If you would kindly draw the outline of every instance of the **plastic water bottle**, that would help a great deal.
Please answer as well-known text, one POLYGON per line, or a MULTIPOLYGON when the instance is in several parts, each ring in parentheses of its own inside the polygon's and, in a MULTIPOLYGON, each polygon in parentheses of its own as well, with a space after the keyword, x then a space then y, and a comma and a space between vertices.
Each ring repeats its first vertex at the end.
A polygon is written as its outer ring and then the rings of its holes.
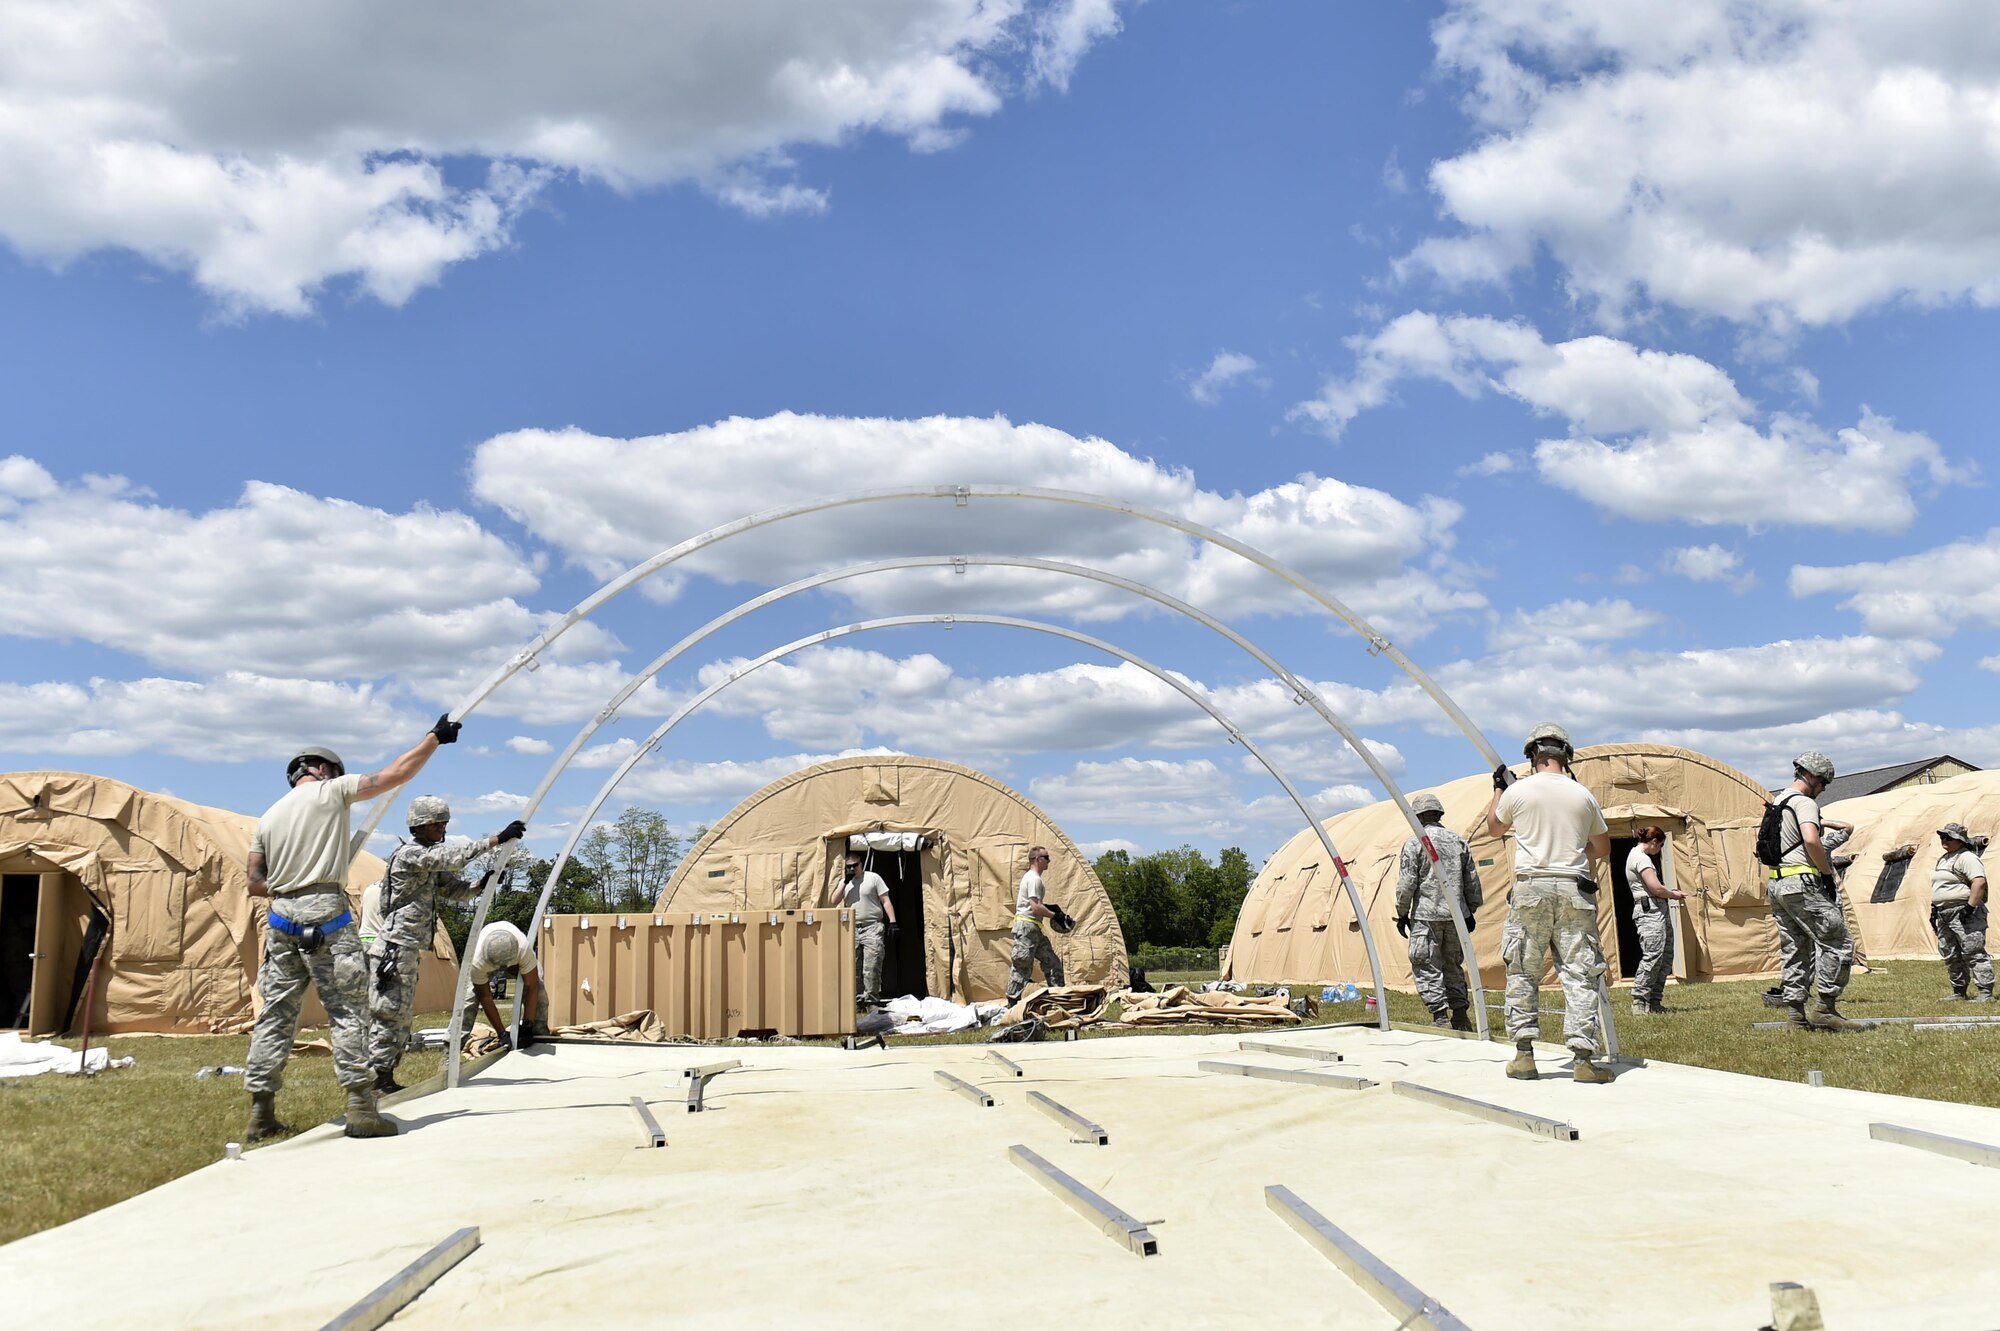
POLYGON ((242 1075, 244 1071, 243 1067, 227 1065, 216 1067, 203 1067, 194 1074, 196 1080, 205 1080, 212 1076, 219 1077, 232 1077, 242 1075))

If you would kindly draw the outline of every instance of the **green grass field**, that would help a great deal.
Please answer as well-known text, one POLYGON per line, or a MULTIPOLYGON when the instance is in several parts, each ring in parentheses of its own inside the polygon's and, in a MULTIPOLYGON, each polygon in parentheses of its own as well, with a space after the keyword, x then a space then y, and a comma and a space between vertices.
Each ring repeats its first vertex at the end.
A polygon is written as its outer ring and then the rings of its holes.
MULTIPOLYGON (((243 1063, 248 1036, 215 1037, 109 1037, 112 1056, 134 1055, 137 1064, 86 1079, 52 1076, 0 1081, 0 1241, 11 1240, 97 1210, 220 1158, 225 1142, 239 1139, 249 1103, 240 1077, 194 1080, 197 1068, 243 1063)), ((1849 1035, 1752 1030, 1753 1023, 1782 1020, 1784 1011, 1763 1006, 1761 981, 1668 987, 1668 1016, 1631 1017, 1627 991, 1613 990, 1618 1028, 1625 1054, 1798 1082, 1818 1069, 1833 1086, 2000 1106, 2000 1029, 1920 1034, 1903 1025, 1849 1035)), ((1941 962, 1902 961, 1854 979, 1841 1008, 1855 1018, 1956 1014, 2000 1017, 2000 1004, 1969 1007, 1939 1002, 1947 987, 1941 962)), ((295 1058, 278 1105, 285 1120, 303 1129, 337 1117, 345 1108, 327 1056, 295 1058)), ((441 1055, 421 1052, 405 1058, 398 1079, 411 1085, 437 1071, 441 1055)), ((1326 1024, 1368 1020, 1371 1011, 1357 1002, 1327 1005, 1315 1020, 1326 1024)), ((1412 995, 1390 993, 1392 1020, 1426 1024, 1428 1015, 1412 995)), ((899 1044, 981 1043, 987 1031, 895 1041, 899 1044)), ((1222 1029, 1203 1027, 1088 1035, 1105 1039, 1222 1029)), ((1211 979, 1212 975, 1152 975, 1155 985, 1211 979)), ((1560 1018, 1543 1017, 1544 1039, 1560 1042, 1560 1018)), ((417 1025, 443 1025, 443 1013, 418 1017, 417 1025)), ((1559 1006, 1559 992, 1545 990, 1543 1008, 1559 1006)))

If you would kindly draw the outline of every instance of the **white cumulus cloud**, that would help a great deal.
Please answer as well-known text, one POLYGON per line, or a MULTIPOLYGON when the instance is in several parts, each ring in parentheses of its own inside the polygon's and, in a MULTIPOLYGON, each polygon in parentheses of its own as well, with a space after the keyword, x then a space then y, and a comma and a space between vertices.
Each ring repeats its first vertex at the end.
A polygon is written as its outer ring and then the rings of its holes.
POLYGON ((1764 420, 1723 370, 1695 356, 1647 349, 1597 334, 1551 344, 1526 323, 1411 311, 1350 342, 1357 355, 1352 375, 1327 381, 1319 395, 1292 410, 1337 437, 1359 413, 1392 402, 1397 384, 1412 378, 1445 383, 1469 398, 1493 392, 1567 424, 1568 434, 1539 441, 1533 455, 1540 479, 1619 516, 1644 521, 1746 526, 1801 525, 1893 532, 1905 529, 1917 514, 1913 486, 1939 486, 1972 474, 1971 465, 1950 463, 1936 442, 1864 407, 1857 423, 1832 431, 1798 415, 1774 414, 1764 420), (1810 503, 1773 503, 1772 495, 1811 494, 1810 503))
POLYGON ((1992 529, 1981 538, 1962 540, 1888 560, 1837 566, 1794 566, 1788 583, 1794 596, 1846 593, 1840 608, 1857 612, 1870 633, 1948 636, 1965 624, 2000 628, 2000 529, 1992 529))
POLYGON ((1707 545, 1679 547, 1668 551, 1662 562, 1666 571, 1696 582, 1712 582, 1724 584, 1739 594, 1750 590, 1757 583, 1754 572, 1744 569, 1741 556, 1734 550, 1712 543, 1707 545))
POLYGON ((899 137, 921 152, 945 147, 1022 86, 1065 87, 1085 52, 1120 28, 1114 0, 888 0, 848 7, 813 0, 634 2, 551 8, 522 0, 320 3, 275 7, 239 0, 191 6, 160 0, 19 0, 0 9, 0 234, 19 252, 57 265, 98 249, 127 249, 164 268, 187 272, 228 310, 303 314, 327 283, 349 279, 377 300, 398 305, 454 265, 510 243, 514 220, 559 176, 629 191, 687 181, 752 214, 824 209, 827 192, 799 179, 790 152, 873 133, 899 137))
POLYGON ((1573 294, 1616 323, 1636 301, 1662 302, 1775 330, 1836 323, 1890 302, 2000 304, 2000 81, 2000 51, 1990 6, 1978 0, 1921 0, 1875 5, 1823 0, 1692 0, 1671 5, 1602 4, 1592 0, 1454 0, 1434 29, 1440 68, 1465 79, 1478 142, 1432 166, 1429 184, 1458 231, 1423 241, 1401 266, 1456 282, 1496 282, 1547 252, 1573 294))
POLYGON ((1202 405, 1215 405, 1220 402, 1225 390, 1238 381, 1255 374, 1259 367, 1255 359, 1245 354, 1224 350, 1217 353, 1206 367, 1189 384, 1188 392, 1191 399, 1202 405))

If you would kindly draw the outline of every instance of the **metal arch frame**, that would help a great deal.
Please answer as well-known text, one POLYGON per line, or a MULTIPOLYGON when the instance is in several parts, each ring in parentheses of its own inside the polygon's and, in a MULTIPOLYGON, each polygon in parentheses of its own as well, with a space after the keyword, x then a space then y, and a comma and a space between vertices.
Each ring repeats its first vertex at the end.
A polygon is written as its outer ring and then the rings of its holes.
MULTIPOLYGON (((1402 813, 1434 864, 1439 856, 1420 819, 1414 814, 1401 787, 1357 734, 1305 681, 1235 629, 1196 607, 1150 585, 1087 566, 1025 556, 912 556, 853 565, 812 575, 743 602, 681 639, 627 681, 554 759, 522 811, 522 821, 531 821, 550 790, 591 737, 616 715, 621 705, 675 660, 716 633, 757 610, 826 585, 878 573, 925 568, 1005 567, 1031 569, 1087 579, 1124 590, 1163 606, 1218 633, 1250 655, 1293 691, 1296 700, 1311 706, 1363 762, 1402 813)), ((1463 953, 1477 980, 1477 964, 1462 902, 1454 894, 1448 904, 1463 953)), ((540 924, 550 892, 546 886, 531 923, 530 946, 538 946, 540 924)), ((1489 1020, 1483 1000, 1474 1010, 1479 1037, 1489 1037, 1489 1020)))
MULTIPOLYGON (((1269 571, 1328 609, 1369 642, 1371 652, 1384 655, 1418 685, 1455 722, 1489 765, 1499 766, 1500 755, 1452 699, 1420 667, 1358 614, 1291 567, 1216 529, 1161 510, 1081 492, 1056 489, 975 483, 962 485, 921 486, 872 491, 770 509, 724 524, 660 552, 603 585, 478 685, 452 715, 461 720, 519 670, 536 666, 539 654, 570 628, 634 584, 694 553, 745 532, 794 518, 851 506, 908 499, 950 499, 960 508, 973 498, 1020 499, 1079 506, 1153 522, 1230 551, 1269 571)), ((364 845, 394 801, 393 790, 376 801, 351 841, 355 850, 364 845)))
MULTIPOLYGON (((795 640, 766 653, 714 683, 667 718, 606 780, 589 809, 578 818, 562 851, 552 865, 534 918, 539 922, 548 897, 588 823, 619 783, 672 729, 722 691, 763 666, 799 650, 858 633, 896 627, 976 623, 1045 633, 1089 646, 1134 665, 1167 684, 1207 713, 1277 781, 1308 821, 1339 874, 1362 936, 1376 994, 1378 1024, 1386 1030, 1390 1019, 1379 957, 1361 899, 1328 832, 1295 786, 1272 761, 1217 708, 1193 688, 1152 663, 1110 643, 1064 626, 1009 616, 934 614, 890 617, 845 625, 795 640)), ((461 964, 448 1038, 446 1085, 457 1085, 461 1023, 470 985, 469 958, 461 964)), ((476 944, 493 893, 482 893, 469 937, 476 944)))

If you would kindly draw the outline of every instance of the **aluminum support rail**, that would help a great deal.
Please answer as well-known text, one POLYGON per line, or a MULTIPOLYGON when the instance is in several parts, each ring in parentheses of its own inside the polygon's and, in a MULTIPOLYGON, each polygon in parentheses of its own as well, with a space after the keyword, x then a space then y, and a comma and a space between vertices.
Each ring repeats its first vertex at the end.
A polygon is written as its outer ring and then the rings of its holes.
POLYGON ((374 1290, 361 1301, 325 1325, 321 1331, 372 1331, 386 1324, 442 1276, 481 1245, 480 1232, 477 1227, 466 1227, 456 1231, 374 1290))
POLYGON ((1363 1077, 1293 1068, 1274 1068, 1201 1059, 1197 1066, 1200 1071, 1240 1076, 1248 1078, 1319 1086, 1331 1089, 1358 1090, 1370 1088, 1379 1083, 1363 1077))
POLYGON ((609 775, 586 810, 572 823, 571 832, 553 864, 536 911, 537 922, 545 912, 548 899, 588 827, 619 784, 677 726, 721 692, 765 666, 795 652, 858 633, 909 626, 993 625, 1044 633, 1074 641, 1123 660, 1162 681, 1209 715, 1275 779, 1304 817, 1333 864, 1341 870, 1341 882, 1358 923, 1377 996, 1377 1023, 1385 1029, 1390 1017, 1379 955, 1364 905, 1325 826, 1315 816, 1298 789, 1257 746, 1206 697, 1177 676, 1117 646, 1064 626, 1006 616, 937 614, 893 617, 844 625, 804 637, 774 649, 719 678, 665 720, 609 775))
POLYGON ((984 1107, 992 1107, 996 1102, 992 1096, 977 1086, 946 1071, 938 1070, 933 1072, 935 1079, 949 1089, 984 1107))
POLYGON ((1392 1093, 1421 1101, 1442 1108, 1559 1141, 1576 1141, 1580 1135, 1577 1129, 1567 1123, 1407 1081, 1396 1081, 1391 1084, 1392 1093))
POLYGON ((1024 1075, 1023 1068, 997 1051, 987 1050, 984 1056, 999 1064, 1014 1076, 1019 1077, 1024 1075))
POLYGON ((637 1118, 639 1133, 643 1146, 657 1148, 666 1146, 666 1135, 642 1096, 632 1096, 629 1103, 637 1118))
POLYGON ((690 1067, 684 1070, 683 1076, 688 1082, 686 1101, 687 1111, 693 1113, 704 1112, 704 1097, 707 1084, 716 1077, 726 1072, 740 1068, 741 1060, 727 1060, 714 1063, 690 1067))
POLYGON ((1343 1054, 1329 1050, 1302 1046, 1295 1046, 1272 1042, 1245 1040, 1238 1043, 1239 1051, 1269 1053, 1310 1060, 1326 1062, 1344 1062, 1343 1054))
POLYGON ((1916 1148, 1985 1167, 2000 1167, 2000 1146, 1932 1133, 1899 1125, 1877 1122, 1869 1125, 1869 1134, 1872 1139, 1916 1148))
POLYGON ((1470 1331, 1466 1324, 1298 1197, 1288 1188, 1276 1185, 1265 1187, 1266 1204, 1399 1322, 1396 1329, 1420 1328, 1426 1331, 1470 1331))
POLYGON ((1030 1091, 1026 1096, 1032 1105, 1078 1133, 1092 1144, 1100 1146, 1108 1145, 1108 1135, 1103 1128, 1039 1091, 1030 1091))
POLYGON ((1026 1146, 1017 1144, 1008 1148, 1009 1158, 1021 1169, 1100 1230, 1137 1256, 1147 1257, 1157 1255, 1157 1242, 1146 1225, 1094 1192, 1026 1146))

